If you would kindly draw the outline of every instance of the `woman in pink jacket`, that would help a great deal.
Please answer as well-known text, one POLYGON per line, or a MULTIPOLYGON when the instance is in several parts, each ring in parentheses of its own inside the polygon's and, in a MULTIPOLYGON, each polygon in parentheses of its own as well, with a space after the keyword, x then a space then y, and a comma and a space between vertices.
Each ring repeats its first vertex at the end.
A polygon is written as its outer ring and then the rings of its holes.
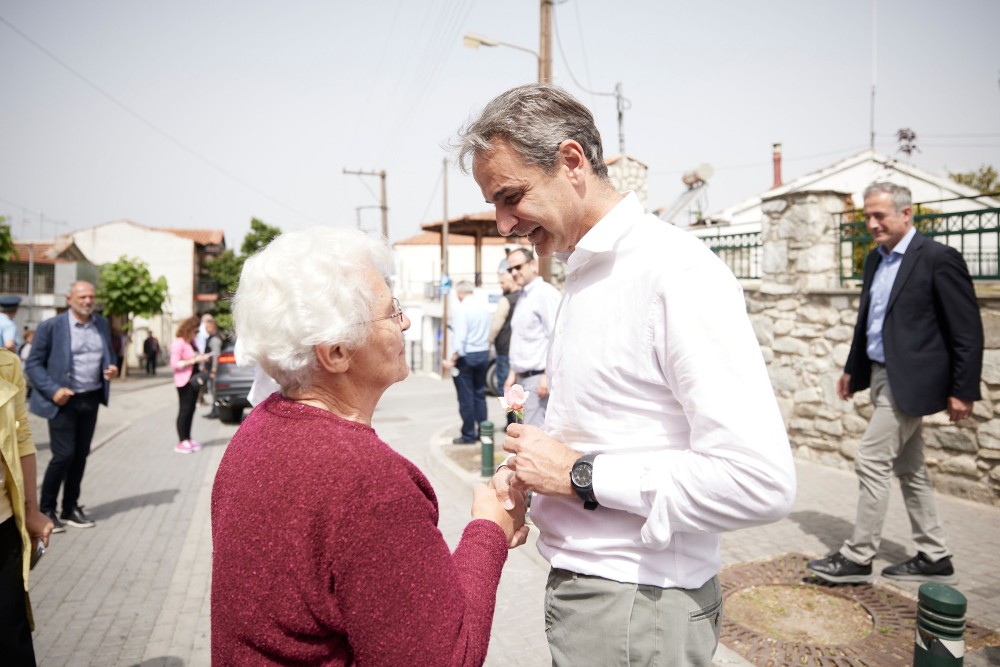
POLYGON ((209 355, 197 353, 192 344, 200 324, 200 319, 196 316, 192 316, 181 323, 170 349, 170 364, 174 372, 174 383, 177 388, 179 400, 179 410, 176 422, 179 441, 173 450, 178 453, 192 453, 201 450, 201 444, 191 438, 191 427, 198 397, 198 386, 193 380, 197 365, 209 359, 209 355))

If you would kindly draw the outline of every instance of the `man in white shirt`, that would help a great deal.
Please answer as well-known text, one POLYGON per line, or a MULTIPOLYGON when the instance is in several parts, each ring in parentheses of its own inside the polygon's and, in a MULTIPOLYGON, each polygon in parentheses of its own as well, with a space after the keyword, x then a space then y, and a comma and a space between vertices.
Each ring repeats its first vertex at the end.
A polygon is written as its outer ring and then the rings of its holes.
POLYGON ((509 372, 504 384, 504 391, 517 382, 529 393, 523 412, 523 422, 540 428, 544 427, 549 394, 545 365, 552 337, 561 296, 558 290, 538 275, 538 264, 529 248, 517 248, 508 255, 509 266, 508 271, 521 288, 521 294, 511 320, 511 337, 509 353, 509 372))
POLYGON ((789 444, 739 284, 729 270, 700 240, 646 213, 635 194, 620 195, 609 182, 599 134, 589 111, 565 91, 546 83, 512 89, 495 99, 460 134, 459 161, 464 168, 471 157, 472 172, 487 201, 494 204, 500 234, 526 236, 541 257, 559 253, 566 263, 566 283, 546 367, 551 395, 544 429, 516 424, 508 427, 505 447, 512 455, 491 482, 510 507, 533 490, 532 517, 540 532, 538 548, 551 565, 546 597, 547 632, 554 666, 620 664, 624 654, 636 665, 709 665, 718 642, 722 596, 718 578, 720 533, 778 520, 790 512, 796 483, 789 444))
POLYGON ((492 317, 485 304, 475 298, 473 285, 466 280, 456 284, 456 292, 459 302, 453 321, 454 352, 450 359, 443 362, 444 370, 455 368, 459 371, 454 378, 462 423, 461 435, 453 440, 453 444, 475 444, 479 438, 479 424, 487 419, 487 409, 485 399, 485 389, 489 358, 489 336, 492 317))

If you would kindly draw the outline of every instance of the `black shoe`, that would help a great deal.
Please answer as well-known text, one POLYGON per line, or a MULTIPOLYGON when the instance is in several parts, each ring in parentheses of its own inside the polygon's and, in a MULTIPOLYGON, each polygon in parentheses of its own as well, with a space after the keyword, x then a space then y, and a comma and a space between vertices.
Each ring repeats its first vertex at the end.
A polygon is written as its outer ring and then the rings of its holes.
POLYGON ((466 439, 463 437, 457 437, 452 440, 452 444, 457 445, 463 445, 476 444, 478 441, 474 439, 466 439))
POLYGON ((60 517, 62 521, 71 526, 79 528, 88 528, 93 527, 97 524, 87 516, 86 516, 81 507, 77 506, 72 510, 68 512, 64 510, 60 517))
POLYGON ((930 561, 921 551, 916 556, 909 560, 883 569, 881 573, 883 577, 893 580, 905 581, 936 582, 951 584, 957 583, 950 555, 935 562, 930 561))
POLYGON ((853 562, 836 552, 825 558, 809 561, 806 566, 813 575, 828 582, 835 583, 871 583, 873 578, 871 563, 861 565, 853 562))
POLYGON ((59 519, 54 511, 50 510, 42 513, 46 516, 51 520, 54 526, 52 534, 65 532, 65 527, 59 519))
POLYGON ((208 419, 218 419, 218 415, 216 411, 213 411, 202 416, 205 418, 208 419))

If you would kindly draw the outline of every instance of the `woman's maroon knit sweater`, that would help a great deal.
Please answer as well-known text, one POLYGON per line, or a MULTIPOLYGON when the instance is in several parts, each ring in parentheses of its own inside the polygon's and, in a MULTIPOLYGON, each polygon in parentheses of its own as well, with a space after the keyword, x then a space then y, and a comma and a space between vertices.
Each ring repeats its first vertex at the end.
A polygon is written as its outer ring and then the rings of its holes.
POLYGON ((466 528, 460 543, 452 555, 437 527, 437 497, 421 471, 379 439, 373 429, 274 394, 250 414, 232 440, 217 472, 212 495, 213 564, 212 579, 212 665, 299 664, 326 665, 481 665, 486 655, 498 583, 507 552, 504 531, 492 521, 474 520, 466 528))

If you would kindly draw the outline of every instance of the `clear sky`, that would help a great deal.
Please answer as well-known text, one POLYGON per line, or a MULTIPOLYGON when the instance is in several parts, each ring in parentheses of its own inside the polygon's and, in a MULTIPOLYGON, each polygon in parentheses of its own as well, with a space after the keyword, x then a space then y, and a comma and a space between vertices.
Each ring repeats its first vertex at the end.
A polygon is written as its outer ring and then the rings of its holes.
MULTIPOLYGON (((387 171, 390 237, 394 242, 419 232, 421 223, 441 219, 444 145, 494 94, 538 76, 533 55, 508 48, 463 48, 462 33, 475 32, 533 49, 538 49, 539 0, 0 0, 0 215, 7 215, 16 238, 37 239, 122 218, 148 225, 224 229, 229 246, 237 249, 252 216, 286 230, 314 224, 357 225, 358 207, 377 207, 378 179, 344 175, 343 170, 387 171)), ((771 184, 771 143, 783 143, 786 181, 868 147, 872 71, 873 0, 555 0, 554 78, 594 111, 608 156, 619 153, 615 99, 589 91, 611 92, 620 81, 629 104, 625 117, 626 152, 650 166, 649 203, 652 209, 670 204, 682 192, 681 174, 705 162, 715 166, 708 210, 716 210, 766 190, 771 184)), ((897 156, 900 127, 916 131, 919 151, 911 161, 936 173, 1000 166, 1000 24, 999 0, 877 0, 876 150, 897 156)), ((473 179, 451 168, 448 175, 448 213, 454 215, 488 209, 473 179)), ((362 225, 379 229, 377 208, 360 210, 362 225)))

